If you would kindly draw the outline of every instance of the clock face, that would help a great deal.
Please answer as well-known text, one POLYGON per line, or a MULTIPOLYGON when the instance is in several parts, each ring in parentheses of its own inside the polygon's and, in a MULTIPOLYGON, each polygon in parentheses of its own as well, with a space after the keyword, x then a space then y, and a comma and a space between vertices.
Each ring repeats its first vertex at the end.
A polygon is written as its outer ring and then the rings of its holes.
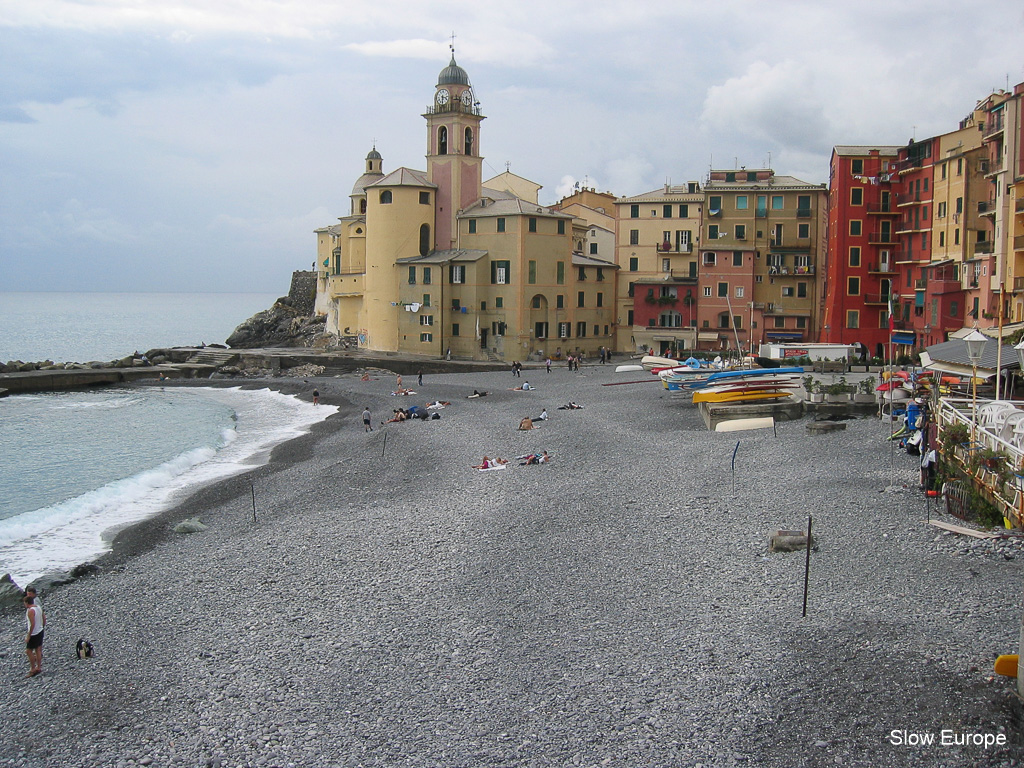
POLYGON ((464 106, 470 106, 472 102, 472 95, 471 91, 467 90, 461 94, 461 100, 464 106))
POLYGON ((436 92, 436 102, 440 105, 445 105, 449 103, 450 97, 450 92, 446 89, 442 88, 436 92))

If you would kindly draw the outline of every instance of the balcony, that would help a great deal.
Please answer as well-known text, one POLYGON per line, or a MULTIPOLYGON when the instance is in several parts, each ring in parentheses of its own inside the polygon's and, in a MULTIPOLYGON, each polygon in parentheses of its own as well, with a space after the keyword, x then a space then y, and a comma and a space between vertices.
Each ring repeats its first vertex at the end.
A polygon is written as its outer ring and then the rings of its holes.
POLYGON ((1013 247, 1014 251, 1024 250, 1024 236, 1015 236, 1013 239, 1013 247))
POLYGON ((1015 213, 1024 213, 1024 198, 1015 201, 1015 213))
POLYGON ((882 262, 869 265, 868 272, 872 274, 892 274, 896 272, 895 265, 891 262, 882 262))
POLYGON ((890 294, 865 294, 863 297, 865 306, 866 305, 887 306, 890 299, 890 294))
POLYGON ((812 210, 809 208, 798 208, 796 214, 798 218, 811 218, 812 214, 812 210))
POLYGON ((1020 292, 1024 291, 1024 277, 1015 277, 1013 280, 1013 292, 1020 292))
POLYGON ((660 253, 673 253, 688 254, 692 253, 692 243, 686 243, 675 245, 668 243, 662 243, 657 245, 657 251, 660 253))
POLYGON ((893 210, 892 204, 876 204, 874 205, 868 205, 867 210, 868 214, 879 215, 898 215, 899 211, 893 210))
POLYGON ((755 208, 755 214, 756 218, 767 218, 767 208, 755 208))
POLYGON ((994 119, 986 126, 982 137, 987 138, 996 134, 1002 131, 1004 127, 1004 119, 1002 111, 993 114, 994 119))
POLYGON ((925 290, 928 283, 928 279, 916 279, 914 285, 914 290, 925 290))
POLYGON ((994 200, 987 201, 978 201, 978 213, 983 216, 994 216, 996 212, 996 204, 994 200))
POLYGON ((868 234, 868 243, 875 245, 894 245, 898 244, 898 239, 890 232, 872 232, 868 234))
POLYGON ((974 250, 975 254, 991 254, 994 250, 994 241, 990 240, 985 241, 980 241, 976 243, 974 250))
POLYGON ((769 266, 768 271, 769 275, 775 277, 790 276, 788 277, 801 276, 807 276, 814 275, 814 266, 781 267, 775 266, 769 266))

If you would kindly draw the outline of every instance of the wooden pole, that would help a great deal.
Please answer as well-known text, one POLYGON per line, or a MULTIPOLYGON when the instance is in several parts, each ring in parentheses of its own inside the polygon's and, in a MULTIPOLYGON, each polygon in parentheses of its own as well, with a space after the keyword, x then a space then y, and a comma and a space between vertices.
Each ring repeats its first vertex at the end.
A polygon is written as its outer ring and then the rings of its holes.
POLYGON ((382 458, 384 457, 386 449, 386 445, 388 434, 386 430, 384 433, 384 437, 382 449, 382 458))
POLYGON ((811 547, 812 527, 812 516, 808 517, 806 552, 805 563, 805 572, 803 598, 803 603, 802 616, 806 618, 807 608, 808 591, 809 581, 809 568, 811 547))
POLYGON ((737 452, 740 445, 740 441, 737 442, 732 455, 732 486, 734 492, 735 490, 735 464, 737 452))
POLYGON ((257 515, 255 497, 254 485, 252 483, 251 486, 252 505, 253 513, 253 521, 255 525, 257 519, 257 515))

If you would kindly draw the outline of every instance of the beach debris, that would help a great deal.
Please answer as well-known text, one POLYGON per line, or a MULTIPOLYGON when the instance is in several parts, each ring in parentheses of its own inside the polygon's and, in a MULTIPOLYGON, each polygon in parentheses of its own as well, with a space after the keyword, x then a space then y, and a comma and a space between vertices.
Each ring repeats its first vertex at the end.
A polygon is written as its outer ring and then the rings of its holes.
POLYGON ((179 533, 192 533, 206 531, 209 527, 202 523, 198 517, 190 518, 179 523, 174 528, 174 532, 179 533))
POLYGON ((778 530, 770 535, 770 552, 787 552, 800 551, 806 549, 808 545, 808 540, 807 533, 802 530, 778 530))

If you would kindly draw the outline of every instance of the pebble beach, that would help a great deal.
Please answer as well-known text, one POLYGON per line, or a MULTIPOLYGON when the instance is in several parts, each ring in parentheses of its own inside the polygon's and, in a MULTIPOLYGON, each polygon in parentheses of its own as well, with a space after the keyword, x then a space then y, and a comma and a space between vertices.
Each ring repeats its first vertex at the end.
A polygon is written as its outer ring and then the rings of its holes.
POLYGON ((395 377, 385 373, 246 383, 319 397, 340 410, 304 436, 276 447, 268 464, 203 489, 172 510, 121 533, 98 573, 41 596, 48 617, 42 675, 26 680, 23 615, 4 613, 0 637, 0 767, 255 766, 516 766, 1014 766, 1024 764, 1024 734, 1015 680, 992 674, 995 656, 1017 652, 1020 639, 1024 553, 1016 540, 982 543, 927 525, 928 516, 952 521, 919 491, 918 459, 890 449, 888 421, 852 418, 844 431, 810 436, 806 419, 750 432, 708 433, 694 405, 651 382, 602 386, 652 377, 594 364, 575 374, 565 369, 445 374, 402 378, 418 394, 394 398, 395 377), (768 553, 769 534, 778 529, 804 529, 813 516, 807 615, 802 617, 805 553, 768 553), (449 400, 437 420, 381 425, 393 409, 449 400), (546 449, 554 458, 548 465, 520 466, 514 457, 546 449), (485 455, 511 460, 503 472, 471 469, 485 455), (198 516, 208 529, 175 535, 174 524, 198 516), (84 636, 96 647, 94 659, 77 660, 74 643, 84 636), (546 407, 550 418, 530 432, 515 429, 546 407), (972 733, 1001 738, 999 744, 976 745, 972 733), (362 408, 373 414, 373 432, 363 432, 362 408), (572 399, 584 409, 557 410, 572 399), (526 380, 535 391, 511 391, 526 380))

